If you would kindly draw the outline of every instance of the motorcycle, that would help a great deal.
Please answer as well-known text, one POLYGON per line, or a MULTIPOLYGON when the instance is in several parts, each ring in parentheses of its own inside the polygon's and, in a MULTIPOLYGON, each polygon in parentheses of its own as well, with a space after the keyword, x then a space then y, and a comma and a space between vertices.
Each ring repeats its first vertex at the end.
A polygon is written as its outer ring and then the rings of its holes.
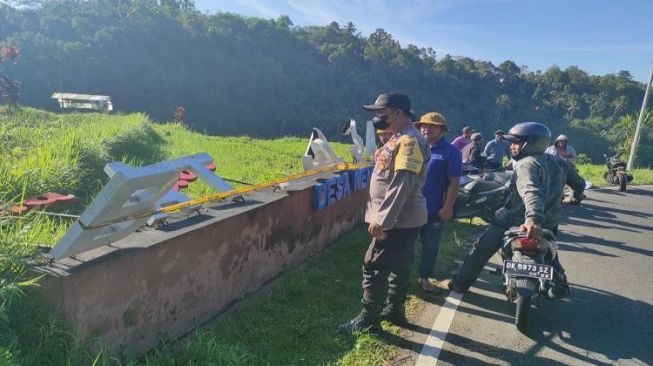
POLYGON ((488 223, 493 218, 496 211, 503 206, 506 196, 512 172, 482 172, 475 168, 466 168, 461 177, 458 192, 458 196, 454 205, 454 218, 468 218, 479 217, 488 223))
POLYGON ((603 157, 606 157, 606 165, 608 170, 604 174, 604 179, 609 183, 614 186, 618 186, 621 192, 626 192, 627 183, 632 181, 634 177, 626 172, 626 163, 615 156, 608 157, 605 153, 603 157))
POLYGON ((531 309, 539 307, 541 297, 552 299, 558 299, 569 295, 569 288, 566 281, 561 278, 565 275, 557 272, 552 264, 557 254, 557 245, 555 235, 549 230, 543 229, 542 235, 540 239, 527 238, 525 232, 520 231, 518 227, 514 227, 506 231, 500 253, 503 260, 503 265, 500 269, 503 280, 503 287, 508 301, 516 303, 515 316, 515 325, 521 332, 525 332, 531 313, 531 309))

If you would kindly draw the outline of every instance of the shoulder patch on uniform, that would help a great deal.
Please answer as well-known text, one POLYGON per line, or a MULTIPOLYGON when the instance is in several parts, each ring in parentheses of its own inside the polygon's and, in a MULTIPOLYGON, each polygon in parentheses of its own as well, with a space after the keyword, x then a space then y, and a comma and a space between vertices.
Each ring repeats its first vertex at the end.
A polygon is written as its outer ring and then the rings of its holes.
POLYGON ((418 173, 422 170, 422 166, 424 161, 424 157, 419 145, 418 141, 415 137, 404 135, 399 140, 399 145, 395 160, 395 170, 406 170, 418 173))

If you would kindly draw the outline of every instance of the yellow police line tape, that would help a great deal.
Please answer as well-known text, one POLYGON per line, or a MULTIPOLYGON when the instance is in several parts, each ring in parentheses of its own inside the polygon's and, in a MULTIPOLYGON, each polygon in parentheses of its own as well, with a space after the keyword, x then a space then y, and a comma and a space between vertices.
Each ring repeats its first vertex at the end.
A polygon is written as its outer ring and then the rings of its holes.
POLYGON ((214 194, 184 202, 164 207, 155 212, 155 214, 164 213, 170 213, 182 210, 182 209, 211 202, 223 200, 227 198, 248 193, 253 191, 276 186, 289 181, 308 177, 320 174, 342 170, 351 170, 369 166, 371 164, 365 163, 339 163, 316 169, 309 170, 277 179, 245 187, 223 192, 219 192, 214 194))
POLYGON ((185 208, 191 207, 222 200, 231 197, 248 193, 256 190, 273 187, 289 181, 341 170, 351 170, 370 166, 370 163, 340 163, 327 166, 321 168, 308 170, 303 172, 283 177, 278 179, 224 192, 219 192, 211 195, 164 207, 157 210, 126 216, 119 217, 108 221, 93 225, 86 225, 78 221, 79 225, 85 229, 93 229, 103 227, 130 220, 148 217, 158 214, 165 214, 179 211, 185 208))

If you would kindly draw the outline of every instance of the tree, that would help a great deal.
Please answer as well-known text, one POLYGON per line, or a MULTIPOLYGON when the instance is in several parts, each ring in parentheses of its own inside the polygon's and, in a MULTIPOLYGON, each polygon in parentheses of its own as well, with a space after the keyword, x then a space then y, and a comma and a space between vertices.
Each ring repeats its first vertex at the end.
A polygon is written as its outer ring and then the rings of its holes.
MULTIPOLYGON (((20 81, 13 79, 6 74, 4 70, 0 69, 0 96, 7 105, 15 105, 19 101, 20 91, 22 85, 20 81)), ((15 45, 0 45, 0 66, 15 64, 17 63, 20 55, 20 51, 15 45)))
POLYGON ((623 113, 626 109, 627 103, 626 97, 622 95, 614 99, 610 104, 613 109, 612 117, 614 117, 618 115, 623 113))
POLYGON ((564 105, 565 111, 564 117, 569 120, 573 119, 576 113, 576 112, 580 110, 580 102, 578 96, 575 94, 568 94, 564 101, 564 105))
POLYGON ((294 24, 290 18, 290 17, 286 15, 282 15, 277 18, 275 22, 278 28, 284 30, 290 30, 290 29, 294 24))
POLYGON ((520 79, 521 69, 512 61, 504 61, 499 65, 498 70, 499 77, 501 83, 507 86, 511 86, 520 79))
MULTIPOLYGON (((0 5, 0 34, 20 45, 23 56, 20 63, 6 62, 0 67, 10 80, 21 80, 22 86, 4 81, 5 94, 16 96, 20 90, 20 103, 43 108, 56 108, 49 96, 59 90, 82 93, 111 95, 115 107, 121 111, 144 111, 160 121, 171 120, 171 110, 180 105, 187 108, 188 127, 213 134, 243 134, 260 137, 303 135, 314 126, 320 127, 329 137, 337 133, 337 120, 352 118, 365 121, 370 116, 359 108, 385 90, 409 94, 417 114, 432 110, 442 112, 454 129, 470 123, 486 134, 524 120, 542 121, 560 133, 577 132, 587 140, 587 154, 596 157, 605 146, 590 141, 605 141, 611 126, 623 116, 635 112, 644 94, 644 85, 633 80, 628 71, 600 76, 590 75, 574 65, 562 70, 556 65, 541 73, 507 60, 496 66, 487 61, 443 54, 436 59, 436 50, 409 45, 403 47, 385 30, 379 29, 367 36, 361 34, 353 23, 303 27, 294 25, 288 15, 272 20, 227 13, 204 14, 193 9, 191 1, 157 0, 59 0, 43 2, 41 7, 23 11, 0 5)), ((640 152, 640 161, 653 161, 653 152, 643 148, 640 152)), ((650 142, 648 134, 642 141, 650 142)))
MULTIPOLYGON (((609 131, 608 136, 611 141, 615 144, 614 152, 619 154, 622 159, 628 160, 632 144, 633 144, 636 127, 638 118, 637 114, 633 113, 624 116, 620 118, 618 123, 609 131)), ((640 138, 639 151, 636 156, 636 160, 643 161, 642 156, 649 156, 641 153, 646 152, 650 154, 650 151, 643 151, 647 144, 645 143, 649 137, 646 131, 650 131, 651 127, 653 127, 653 111, 648 108, 645 112, 642 122, 641 131, 644 131, 640 138)), ((650 159, 646 165, 650 166, 651 164, 650 159)))
POLYGON ((509 96, 504 94, 497 96, 495 103, 496 105, 497 114, 495 122, 495 127, 498 127, 505 112, 509 110, 511 106, 511 101, 509 96))

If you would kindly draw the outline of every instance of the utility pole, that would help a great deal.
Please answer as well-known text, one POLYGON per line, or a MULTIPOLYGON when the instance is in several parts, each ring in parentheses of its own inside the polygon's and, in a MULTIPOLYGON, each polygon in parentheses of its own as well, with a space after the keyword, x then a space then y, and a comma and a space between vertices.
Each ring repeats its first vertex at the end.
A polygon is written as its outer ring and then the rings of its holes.
POLYGON ((632 170, 633 166, 635 154, 640 137, 640 132, 641 126, 647 106, 651 85, 653 82, 653 64, 652 64, 650 77, 647 85, 640 113, 636 127, 636 129, 627 165, 627 170, 632 170))

